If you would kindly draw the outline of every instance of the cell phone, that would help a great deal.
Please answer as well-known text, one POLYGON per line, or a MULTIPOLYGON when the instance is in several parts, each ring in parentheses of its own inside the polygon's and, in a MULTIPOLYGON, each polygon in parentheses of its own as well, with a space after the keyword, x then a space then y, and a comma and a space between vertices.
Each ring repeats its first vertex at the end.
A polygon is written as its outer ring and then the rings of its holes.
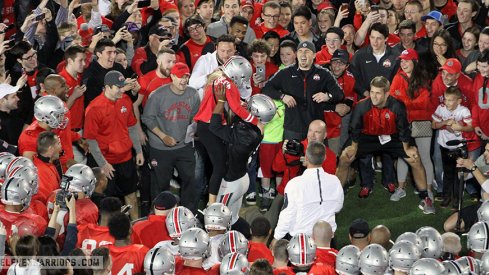
POLYGON ((40 14, 35 17, 35 21, 40 21, 44 19, 45 19, 45 13, 41 13, 43 14, 40 14))
POLYGON ((348 10, 349 8, 349 4, 347 3, 342 3, 340 9, 340 11, 348 10))
POLYGON ((92 3, 92 0, 80 0, 80 4, 83 4, 92 3))
POLYGON ((151 2, 150 0, 140 0, 142 1, 138 1, 137 7, 140 8, 142 8, 150 6, 151 2))
POLYGON ((260 76, 264 81, 266 78, 266 76, 265 65, 260 65, 256 66, 256 74, 260 76))
POLYGON ((379 6, 377 5, 372 5, 371 8, 372 13, 373 12, 377 12, 378 14, 379 10, 379 6))

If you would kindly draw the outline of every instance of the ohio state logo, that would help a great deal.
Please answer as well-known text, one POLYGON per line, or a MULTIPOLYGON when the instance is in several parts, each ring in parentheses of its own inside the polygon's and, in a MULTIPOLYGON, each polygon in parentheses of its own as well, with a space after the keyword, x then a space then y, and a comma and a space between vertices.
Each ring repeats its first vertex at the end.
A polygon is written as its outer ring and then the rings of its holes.
POLYGON ((383 62, 383 67, 388 68, 390 68, 392 64, 391 65, 391 61, 388 59, 383 62))
POLYGON ((390 118, 390 117, 389 113, 387 113, 386 112, 385 117, 388 121, 390 118))
POLYGON ((313 80, 318 81, 320 80, 320 76, 317 74, 316 73, 313 77, 313 80))

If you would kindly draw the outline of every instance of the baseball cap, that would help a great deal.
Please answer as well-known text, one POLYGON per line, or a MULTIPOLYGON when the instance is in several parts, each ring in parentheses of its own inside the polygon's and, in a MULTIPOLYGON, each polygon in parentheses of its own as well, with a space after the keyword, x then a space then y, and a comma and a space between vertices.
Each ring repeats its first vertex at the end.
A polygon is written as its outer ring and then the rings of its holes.
POLYGON ((404 60, 418 60, 419 58, 418 54, 415 49, 410 48, 403 51, 402 52, 399 57, 399 59, 404 60))
POLYGON ((443 26, 443 16, 441 12, 434 10, 435 11, 431 11, 426 15, 421 17, 422 21, 426 21, 428 19, 433 19, 437 21, 443 26))
POLYGON ((0 99, 4 98, 6 96, 15 93, 19 90, 19 87, 15 87, 8 84, 6 84, 2 83, 1 85, 0 83, 0 99))
POLYGON ((341 49, 337 49, 333 54, 331 61, 339 60, 340 61, 346 64, 350 63, 349 62, 349 54, 347 50, 341 49))
POLYGON ((352 238, 363 238, 367 237, 370 232, 370 229, 368 224, 366 220, 359 218, 360 219, 355 219, 351 224, 349 230, 349 234, 350 234, 352 238))
POLYGON ((163 27, 157 24, 152 27, 151 27, 149 31, 149 35, 155 34, 159 36, 164 37, 171 36, 171 34, 163 27))
POLYGON ((335 10, 335 7, 330 3, 332 2, 326 1, 323 2, 317 6, 317 11, 320 12, 322 10, 332 9, 335 10))
POLYGON ((170 209, 174 207, 178 204, 178 198, 169 191, 164 191, 157 195, 158 196, 154 199, 153 204, 155 209, 160 210, 166 210, 170 209))
POLYGON ((241 2, 240 0, 241 8, 247 7, 251 7, 254 11, 254 8, 253 1, 249 0, 242 0, 241 2))
POLYGON ((304 42, 300 42, 297 48, 297 50, 304 48, 310 49, 313 53, 316 53, 315 45, 312 42, 308 41, 302 41, 304 42))
POLYGON ((440 66, 440 70, 445 70, 449 73, 452 74, 461 73, 462 69, 462 66, 459 60, 455 58, 449 58, 451 59, 447 59, 445 63, 441 68, 440 66))
POLYGON ((181 78, 185 75, 190 75, 190 70, 188 66, 185 63, 179 62, 172 67, 171 72, 171 73, 179 78, 181 78))
POLYGON ((107 73, 104 78, 104 85, 111 86, 123 87, 125 84, 125 77, 118 71, 112 70, 107 73))

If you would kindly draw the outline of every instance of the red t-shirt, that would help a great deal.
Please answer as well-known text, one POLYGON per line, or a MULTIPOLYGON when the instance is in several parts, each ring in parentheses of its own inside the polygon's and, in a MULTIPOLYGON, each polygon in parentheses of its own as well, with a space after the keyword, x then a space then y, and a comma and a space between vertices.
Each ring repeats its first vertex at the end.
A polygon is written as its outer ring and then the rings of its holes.
POLYGON ((133 244, 125 246, 119 247, 111 244, 106 246, 109 248, 113 266, 112 267, 111 274, 133 274, 141 272, 144 272, 144 258, 149 249, 143 245, 137 244, 133 244))
POLYGON ((129 97, 124 94, 121 99, 114 101, 110 100, 102 93, 91 102, 86 109, 85 118, 84 137, 92 140, 96 140, 101 151, 106 161, 112 164, 122 163, 128 161, 132 156, 132 142, 129 135, 128 128, 135 125, 137 121, 133 113, 132 103, 129 97))
POLYGON ((290 33, 289 32, 289 31, 283 28, 281 25, 277 24, 277 25, 275 28, 271 29, 267 28, 264 23, 262 23, 254 27, 255 34, 257 39, 261 39, 264 35, 266 33, 269 31, 274 31, 282 38, 290 33))
MULTIPOLYGON (((70 124, 71 122, 71 129, 79 129, 83 127, 84 109, 84 95, 77 98, 70 109, 71 115, 70 124)), ((72 95, 75 86, 81 86, 81 75, 78 75, 77 80, 67 72, 65 68, 58 74, 66 80, 66 83, 69 89, 68 96, 72 95)))
POLYGON ((157 75, 156 70, 153 70, 143 75, 142 77, 138 78, 138 81, 141 87, 141 88, 138 93, 144 96, 142 102, 142 106, 144 107, 148 98, 151 93, 160 87, 164 85, 172 82, 170 77, 164 77, 162 78, 157 75))
MULTIPOLYGON (((215 80, 214 86, 217 86, 221 84, 228 88, 226 90, 226 95, 227 103, 232 111, 242 119, 247 122, 253 123, 254 125, 258 125, 258 119, 250 114, 241 104, 240 94, 238 89, 234 83, 228 78, 223 76, 215 80)), ((213 89, 213 85, 211 84, 204 87, 204 94, 199 110, 195 116, 193 121, 201 121, 206 123, 210 123, 210 120, 217 101, 214 97, 213 89)), ((223 123, 225 122, 224 115, 222 115, 223 119, 223 123)))
POLYGON ((47 203, 49 197, 53 191, 59 188, 60 183, 61 179, 59 175, 55 165, 51 163, 47 163, 41 160, 36 156, 35 156, 33 160, 34 165, 37 167, 38 172, 38 176, 39 188, 37 194, 34 195, 33 198, 42 202, 45 204, 47 203))
POLYGON ((114 237, 110 235, 108 227, 104 226, 100 226, 96 224, 82 224, 78 226, 78 239, 76 247, 84 249, 91 251, 101 246, 106 245, 113 244, 115 241, 114 237))
POLYGON ((316 262, 326 264, 335 267, 336 257, 338 252, 336 249, 332 248, 323 248, 317 247, 316 250, 316 262))
MULTIPOLYGON (((268 79, 275 74, 278 70, 278 66, 270 62, 266 62, 265 65, 265 82, 260 83, 257 85, 256 86, 253 80, 253 76, 251 79, 252 95, 253 95, 257 94, 261 92, 261 90, 268 79)), ((252 72, 253 74, 256 73, 256 67, 254 64, 252 67, 252 72)))
POLYGON ((2 207, 0 210, 0 220, 3 224, 7 232, 7 239, 9 239, 12 233, 12 226, 16 226, 20 237, 21 236, 29 234, 37 236, 41 236, 44 235, 47 225, 47 221, 38 215, 23 212, 19 213, 8 212, 2 207))
POLYGON ((140 221, 134 224, 132 228, 132 232, 131 239, 132 243, 137 244, 142 244, 148 247, 153 247, 161 241, 172 240, 167 230, 165 221, 167 216, 149 215, 147 220, 140 221))
MULTIPOLYGON (((0 22, 6 24, 7 26, 15 23, 16 19, 15 18, 14 4, 15 0, 2 0, 3 2, 3 6, 1 10, 0 9, 2 21, 0 22)), ((7 31, 5 38, 5 40, 9 39, 12 35, 16 33, 16 29, 14 28, 7 31)))
POLYGON ((250 241, 249 244, 248 261, 251 263, 259 259, 263 258, 267 260, 270 264, 274 264, 273 263, 274 258, 269 248, 264 244, 263 243, 255 242, 250 241))

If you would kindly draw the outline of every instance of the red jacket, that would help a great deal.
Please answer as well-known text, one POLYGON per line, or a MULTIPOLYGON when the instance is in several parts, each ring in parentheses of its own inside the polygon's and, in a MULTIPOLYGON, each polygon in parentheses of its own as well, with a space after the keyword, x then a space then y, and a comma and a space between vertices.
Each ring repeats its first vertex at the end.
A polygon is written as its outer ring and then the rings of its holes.
MULTIPOLYGON (((277 187, 277 191, 281 194, 284 195, 284 190, 289 180, 297 176, 300 170, 302 164, 301 163, 290 166, 286 165, 298 161, 300 157, 290 155, 288 154, 284 154, 282 150, 279 150, 273 161, 272 169, 277 172, 282 172, 284 173, 281 184, 277 187)), ((335 174, 336 170, 336 156, 334 152, 326 146, 326 158, 322 165, 324 171, 330 174, 335 174)), ((304 148, 304 155, 306 149, 308 145, 308 140, 306 139, 301 142, 304 148)))
POLYGON ((429 91, 425 87, 415 92, 415 98, 411 99, 407 94, 408 84, 408 77, 404 71, 400 70, 395 76, 392 82, 390 89, 390 95, 404 103, 408 116, 408 121, 410 122, 414 121, 431 120, 431 116, 434 111, 433 107, 437 108, 435 106, 431 106, 430 101, 430 95, 429 91))
MULTIPOLYGON (((473 86, 472 80, 467 76, 461 72, 457 85, 460 88, 463 95, 463 99, 462 104, 471 110, 472 106, 472 102, 474 97, 474 94, 472 90, 473 86)), ((443 103, 444 99, 444 93, 447 88, 442 79, 441 72, 440 72, 435 79, 432 84, 431 99, 431 103, 435 110, 439 104, 443 103)))
MULTIPOLYGON (((250 122, 257 126, 258 122, 258 119, 249 113, 241 104, 240 94, 238 89, 234 83, 228 78, 223 76, 215 80, 213 84, 207 85, 204 89, 204 95, 202 100, 200 106, 198 113, 194 116, 194 121, 201 121, 206 123, 210 123, 211 116, 216 104, 217 100, 214 96, 213 89, 213 85, 217 86, 220 84, 224 85, 227 89, 226 90, 226 95, 227 103, 232 111, 242 119, 247 122, 250 122)), ((225 122, 224 115, 222 115, 223 119, 223 123, 225 122)))
POLYGON ((472 91, 473 91, 475 96, 474 98, 472 112, 472 123, 473 127, 480 127, 485 135, 489 136, 489 122, 488 124, 489 118, 489 80, 486 84, 485 94, 483 93, 484 79, 479 72, 474 79, 472 91))
MULTIPOLYGON (((349 71, 345 71, 341 76, 337 78, 337 82, 343 90, 345 98, 343 102, 348 101, 352 101, 353 103, 352 108, 357 101, 357 94, 354 89, 355 83, 355 79, 353 75, 349 71)), ((324 120, 327 126, 327 138, 335 138, 340 136, 341 132, 342 124, 342 117, 337 113, 333 110, 325 110, 324 115, 324 120)))

